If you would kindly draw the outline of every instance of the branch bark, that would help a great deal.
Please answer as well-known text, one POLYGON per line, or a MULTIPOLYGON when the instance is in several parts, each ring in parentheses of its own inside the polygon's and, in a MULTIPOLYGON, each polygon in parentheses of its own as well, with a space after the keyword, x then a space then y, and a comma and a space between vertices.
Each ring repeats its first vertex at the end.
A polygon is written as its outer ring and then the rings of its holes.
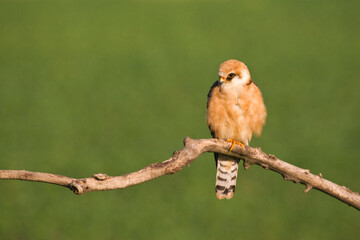
POLYGON ((280 160, 273 155, 264 153, 258 148, 254 148, 247 146, 243 148, 236 146, 230 153, 228 150, 232 144, 222 140, 216 139, 200 139, 196 140, 188 137, 184 141, 185 147, 179 151, 176 151, 171 158, 160 163, 154 163, 136 172, 130 173, 125 175, 112 177, 105 174, 96 174, 92 177, 81 179, 77 179, 64 176, 47 173, 26 171, 24 170, 0 170, 0 179, 24 180, 50 183, 69 188, 76 194, 83 194, 88 192, 126 188, 135 185, 154 179, 161 176, 175 173, 181 170, 184 166, 188 166, 204 152, 216 152, 243 159, 244 161, 244 168, 248 169, 251 165, 256 164, 281 174, 284 178, 284 180, 288 180, 306 185, 305 194, 313 188, 321 191, 342 201, 360 211, 360 195, 343 186, 338 185, 322 177, 321 173, 317 175, 312 174, 309 170, 300 168, 280 160))

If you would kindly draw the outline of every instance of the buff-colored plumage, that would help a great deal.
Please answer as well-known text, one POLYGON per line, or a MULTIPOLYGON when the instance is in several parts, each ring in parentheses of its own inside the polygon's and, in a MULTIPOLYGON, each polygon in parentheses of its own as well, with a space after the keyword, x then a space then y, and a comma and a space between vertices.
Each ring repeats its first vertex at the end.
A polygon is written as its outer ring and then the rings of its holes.
MULTIPOLYGON (((258 87, 251 79, 249 71, 245 64, 236 60, 228 60, 220 65, 218 74, 220 79, 213 84, 208 95, 207 118, 208 125, 213 137, 226 140, 230 139, 248 145, 252 137, 253 133, 260 136, 267 114, 262 95, 258 87)), ((239 160, 219 154, 215 154, 217 165, 216 194, 219 199, 227 198, 228 199, 232 197, 235 190, 238 165, 239 160)))

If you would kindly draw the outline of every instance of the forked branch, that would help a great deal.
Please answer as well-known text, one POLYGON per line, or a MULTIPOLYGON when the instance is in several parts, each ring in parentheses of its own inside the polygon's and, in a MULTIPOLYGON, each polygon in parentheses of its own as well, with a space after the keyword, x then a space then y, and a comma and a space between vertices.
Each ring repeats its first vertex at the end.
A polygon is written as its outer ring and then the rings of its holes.
POLYGON ((24 171, 26 170, 0 170, 0 179, 7 179, 33 181, 50 183, 66 187, 70 189, 77 194, 83 194, 88 192, 126 188, 135 185, 148 181, 167 174, 172 174, 181 170, 184 166, 188 166, 204 152, 216 152, 243 159, 245 169, 254 164, 260 165, 265 169, 269 169, 281 174, 285 180, 289 180, 306 185, 305 193, 314 188, 334 197, 355 208, 360 210, 360 195, 350 190, 344 186, 341 186, 323 178, 321 174, 317 175, 312 174, 309 170, 300 168, 280 160, 273 155, 264 153, 258 148, 252 148, 248 146, 244 148, 237 146, 230 152, 228 150, 232 144, 222 140, 214 139, 200 139, 196 140, 188 137, 184 140, 185 147, 179 151, 176 151, 171 158, 160 163, 154 163, 136 172, 130 173, 125 175, 112 177, 105 174, 96 174, 91 178, 78 179, 47 173, 24 171))

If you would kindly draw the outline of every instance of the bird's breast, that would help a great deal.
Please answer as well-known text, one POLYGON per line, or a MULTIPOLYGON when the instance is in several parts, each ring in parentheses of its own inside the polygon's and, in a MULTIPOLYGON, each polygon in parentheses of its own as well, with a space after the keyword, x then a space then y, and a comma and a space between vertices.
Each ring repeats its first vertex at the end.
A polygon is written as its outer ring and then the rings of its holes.
POLYGON ((215 93, 212 97, 209 102, 208 111, 208 124, 210 128, 214 133, 215 137, 225 139, 231 138, 242 142, 247 143, 251 136, 251 132, 249 129, 246 119, 246 111, 244 111, 244 105, 242 100, 236 97, 224 97, 220 95, 218 97, 215 93))

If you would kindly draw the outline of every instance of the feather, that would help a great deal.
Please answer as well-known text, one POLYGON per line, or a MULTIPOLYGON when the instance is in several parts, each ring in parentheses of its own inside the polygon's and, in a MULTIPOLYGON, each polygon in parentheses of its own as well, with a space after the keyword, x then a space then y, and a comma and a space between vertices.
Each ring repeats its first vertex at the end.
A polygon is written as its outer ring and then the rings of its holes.
POLYGON ((224 199, 224 198, 228 199, 232 198, 235 191, 238 170, 238 166, 239 160, 237 159, 232 158, 228 156, 220 154, 218 154, 217 157, 217 169, 215 189, 217 198, 220 199, 224 199))

